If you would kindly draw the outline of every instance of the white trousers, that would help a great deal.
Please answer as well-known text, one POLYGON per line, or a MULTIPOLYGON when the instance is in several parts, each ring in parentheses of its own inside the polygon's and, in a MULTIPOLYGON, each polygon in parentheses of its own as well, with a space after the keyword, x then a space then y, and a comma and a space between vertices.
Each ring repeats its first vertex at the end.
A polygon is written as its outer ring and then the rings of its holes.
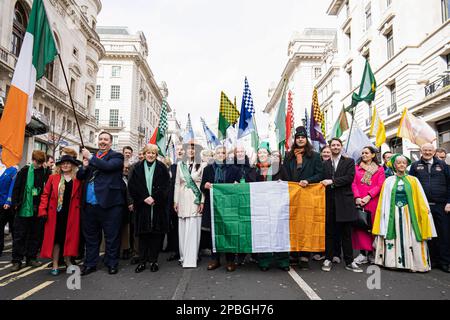
POLYGON ((198 253, 199 249, 201 233, 201 228, 202 216, 199 217, 179 218, 179 241, 180 261, 182 264, 183 268, 196 268, 197 266, 198 253))

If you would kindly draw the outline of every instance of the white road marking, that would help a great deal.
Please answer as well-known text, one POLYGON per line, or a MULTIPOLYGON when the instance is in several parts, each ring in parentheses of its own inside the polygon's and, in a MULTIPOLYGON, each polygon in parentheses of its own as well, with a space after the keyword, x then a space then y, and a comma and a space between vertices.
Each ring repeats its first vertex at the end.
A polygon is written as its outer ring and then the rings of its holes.
POLYGON ((1 268, 0 267, 0 271, 2 271, 9 268, 10 267, 14 265, 11 264, 9 264, 5 266, 1 268))
POLYGON ((291 271, 290 269, 289 274, 293 279, 305 293, 311 301, 312 300, 322 300, 310 286, 297 274, 297 272, 291 268, 291 271))
POLYGON ((42 266, 43 267, 33 269, 25 273, 21 274, 16 277, 10 279, 2 283, 0 283, 0 287, 3 287, 22 278, 32 274, 36 272, 41 271, 47 268, 47 266, 46 265, 42 266))
POLYGON ((183 300, 183 298, 187 288, 187 286, 190 280, 192 272, 192 269, 187 269, 183 271, 183 274, 171 299, 172 300, 183 300))
POLYGON ((14 300, 24 300, 31 296, 32 295, 40 291, 54 283, 54 281, 48 281, 34 288, 19 296, 13 299, 14 300))
POLYGON ((11 273, 8 274, 1 277, 0 276, 0 281, 9 277, 25 272, 30 269, 31 269, 31 267, 27 267, 25 268, 24 268, 18 271, 11 273))

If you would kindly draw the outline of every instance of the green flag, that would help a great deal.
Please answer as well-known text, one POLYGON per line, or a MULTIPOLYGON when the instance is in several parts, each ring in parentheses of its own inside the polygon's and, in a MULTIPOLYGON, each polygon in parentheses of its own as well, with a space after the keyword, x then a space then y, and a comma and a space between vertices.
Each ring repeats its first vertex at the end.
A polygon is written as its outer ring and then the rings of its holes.
POLYGON ((259 145, 259 138, 258 134, 257 129, 255 118, 254 116, 253 119, 253 123, 254 129, 251 133, 251 142, 253 149, 254 147, 255 152, 257 152, 259 145))
POLYGON ((287 86, 287 82, 288 81, 284 80, 284 84, 282 96, 281 95, 281 100, 276 118, 275 124, 276 126, 276 132, 278 148, 279 150, 283 150, 285 144, 286 138, 286 106, 287 102, 286 97, 287 86))
POLYGON ((377 86, 375 77, 371 69, 369 62, 366 59, 366 63, 364 72, 360 86, 359 94, 354 93, 352 97, 352 107, 356 107, 358 103, 364 101, 369 102, 373 102, 375 98, 377 86))

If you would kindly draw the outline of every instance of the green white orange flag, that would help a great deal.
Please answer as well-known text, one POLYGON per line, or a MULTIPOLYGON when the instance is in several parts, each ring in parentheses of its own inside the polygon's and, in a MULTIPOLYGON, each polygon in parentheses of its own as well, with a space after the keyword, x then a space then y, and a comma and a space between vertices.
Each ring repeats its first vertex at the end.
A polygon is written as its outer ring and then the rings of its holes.
POLYGON ((243 253, 259 253, 300 251, 309 252, 323 252, 325 248, 325 189, 322 185, 318 184, 303 188, 296 183, 286 182, 262 182, 246 184, 214 184, 211 194, 211 205, 213 249, 216 252, 243 253))
POLYGON ((165 158, 166 154, 166 133, 168 128, 167 115, 167 103, 165 99, 163 99, 162 107, 161 112, 158 129, 157 127, 152 137, 150 140, 150 144, 153 144, 158 146, 160 155, 164 156, 165 158))
POLYGON ((340 138, 343 134, 343 133, 349 129, 349 126, 344 106, 332 130, 332 134, 331 138, 340 138))
POLYGON ((409 140, 416 145, 421 146, 427 143, 433 143, 437 138, 436 133, 424 120, 417 118, 410 113, 407 108, 405 108, 401 119, 397 134, 397 137, 405 138, 409 140))
POLYGON ((372 118, 372 122, 370 130, 369 136, 375 136, 376 138, 376 142, 375 144, 377 148, 380 148, 386 141, 386 132, 384 123, 380 117, 377 111, 376 107, 374 107, 373 115, 372 118))
POLYGON ((46 65, 52 62, 58 53, 54 39, 42 0, 34 0, 29 22, 16 66, 11 85, 2 117, 0 121, 0 145, 2 145, 2 161, 7 167, 19 164, 22 156, 26 124, 30 122, 32 113, 33 103, 33 96, 35 91, 36 81, 43 77, 45 73, 46 65))

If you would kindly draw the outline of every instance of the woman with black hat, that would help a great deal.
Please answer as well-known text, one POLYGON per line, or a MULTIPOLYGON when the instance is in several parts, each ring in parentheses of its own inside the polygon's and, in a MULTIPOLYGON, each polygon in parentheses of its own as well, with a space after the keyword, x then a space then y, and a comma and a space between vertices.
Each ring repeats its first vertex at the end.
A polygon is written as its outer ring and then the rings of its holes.
POLYGON ((56 164, 56 173, 50 176, 43 192, 39 208, 39 217, 46 219, 44 238, 40 255, 43 258, 53 259, 53 266, 50 274, 55 276, 59 275, 59 258, 62 253, 69 271, 71 264, 71 258, 78 256, 78 252, 80 233, 80 210, 81 192, 82 190, 80 181, 76 179, 77 167, 82 164, 73 157, 65 154, 56 164))
MULTIPOLYGON (((320 154, 314 151, 313 147, 309 141, 306 129, 303 126, 296 129, 295 140, 291 150, 287 155, 283 165, 288 181, 297 182, 302 187, 306 187, 311 184, 318 183, 323 179, 323 164, 321 160, 320 154)), ((303 253, 300 258, 300 264, 302 269, 309 269, 309 253, 303 253)), ((298 258, 296 253, 294 253, 292 259, 292 264, 298 264, 298 258)))
POLYGON ((201 164, 201 152, 203 148, 193 140, 183 145, 185 151, 184 156, 177 168, 174 196, 174 209, 178 216, 180 264, 185 268, 197 268, 197 263, 201 232, 202 217, 204 202, 204 196, 200 189, 200 184, 202 179, 203 171, 207 164, 201 164))

